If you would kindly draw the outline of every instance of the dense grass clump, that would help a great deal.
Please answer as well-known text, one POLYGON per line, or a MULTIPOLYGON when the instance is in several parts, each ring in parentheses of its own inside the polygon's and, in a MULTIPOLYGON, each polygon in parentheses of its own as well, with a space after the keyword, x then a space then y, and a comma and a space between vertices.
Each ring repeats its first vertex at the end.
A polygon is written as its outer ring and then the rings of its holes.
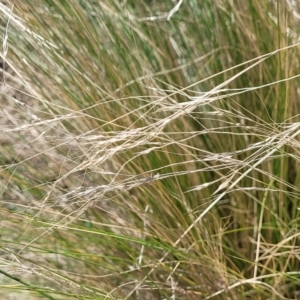
POLYGON ((1 65, 0 173, 1 263, 1 299, 187 299, 299 299, 300 292, 299 203, 300 190, 299 163, 300 135, 299 100, 299 8, 290 1, 222 1, 192 0, 188 1, 50 0, 24 0, 20 1, 0 1, 2 42, 1 65))

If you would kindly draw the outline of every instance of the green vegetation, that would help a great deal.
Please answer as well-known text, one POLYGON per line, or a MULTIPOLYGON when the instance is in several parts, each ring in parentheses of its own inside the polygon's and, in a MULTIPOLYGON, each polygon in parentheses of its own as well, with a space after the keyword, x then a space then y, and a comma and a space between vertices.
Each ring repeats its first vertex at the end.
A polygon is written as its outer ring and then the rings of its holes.
POLYGON ((0 260, 0 299, 135 299, 139 300, 170 299, 299 299, 300 290, 299 205, 300 187, 299 164, 300 135, 299 100, 299 8, 290 1, 225 1, 191 0, 187 1, 77 0, 23 0, 1 3, 2 68, 6 70, 1 77, 0 162, 0 260))

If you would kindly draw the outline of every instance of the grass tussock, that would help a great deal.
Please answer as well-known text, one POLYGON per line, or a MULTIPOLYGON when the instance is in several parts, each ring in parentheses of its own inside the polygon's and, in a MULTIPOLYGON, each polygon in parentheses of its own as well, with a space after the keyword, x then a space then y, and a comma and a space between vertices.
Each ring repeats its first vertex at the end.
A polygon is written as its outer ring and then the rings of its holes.
POLYGON ((290 1, 177 1, 58 1, 25 0, 0 2, 2 40, 1 67, 0 185, 1 255, 1 298, 6 299, 137 299, 298 299, 300 292, 299 267, 299 139, 300 128, 299 107, 299 7, 290 1))

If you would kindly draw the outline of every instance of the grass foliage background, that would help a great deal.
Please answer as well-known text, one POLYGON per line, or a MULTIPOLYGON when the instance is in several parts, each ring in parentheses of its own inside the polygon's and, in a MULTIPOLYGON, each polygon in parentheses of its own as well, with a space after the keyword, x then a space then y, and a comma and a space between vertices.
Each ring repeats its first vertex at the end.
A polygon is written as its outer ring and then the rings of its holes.
POLYGON ((0 3, 2 42, 2 63, 0 146, 1 295, 3 299, 139 299, 299 299, 300 287, 299 274, 299 132, 299 8, 293 1, 205 1, 148 1, 18 0, 0 3))

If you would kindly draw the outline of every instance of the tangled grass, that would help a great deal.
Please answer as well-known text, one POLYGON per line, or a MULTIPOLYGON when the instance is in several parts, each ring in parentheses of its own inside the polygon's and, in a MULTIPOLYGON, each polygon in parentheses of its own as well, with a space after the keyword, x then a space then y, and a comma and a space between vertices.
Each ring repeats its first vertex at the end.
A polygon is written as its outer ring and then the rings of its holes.
POLYGON ((0 3, 2 40, 2 62, 0 147, 1 291, 2 299, 179 299, 299 299, 299 180, 299 78, 299 20, 298 7, 290 1, 199 1, 147 1, 17 0, 0 3))

